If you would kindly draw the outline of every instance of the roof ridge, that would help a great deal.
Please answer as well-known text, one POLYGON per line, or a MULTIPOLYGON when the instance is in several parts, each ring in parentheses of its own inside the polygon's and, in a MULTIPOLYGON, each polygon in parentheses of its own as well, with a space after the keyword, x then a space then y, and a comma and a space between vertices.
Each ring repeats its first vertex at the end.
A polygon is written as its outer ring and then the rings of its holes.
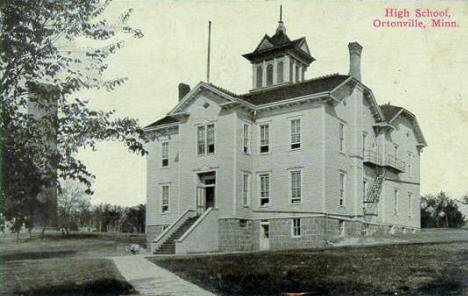
POLYGON ((224 92, 229 95, 237 98, 239 97, 239 95, 227 89, 214 84, 210 82, 208 82, 208 86, 209 85, 216 88, 217 89, 223 92, 224 92))

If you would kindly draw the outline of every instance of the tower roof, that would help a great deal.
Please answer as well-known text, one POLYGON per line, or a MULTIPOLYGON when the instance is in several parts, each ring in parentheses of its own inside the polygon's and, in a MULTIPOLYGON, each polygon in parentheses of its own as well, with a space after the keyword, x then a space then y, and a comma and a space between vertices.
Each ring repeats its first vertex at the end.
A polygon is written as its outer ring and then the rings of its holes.
POLYGON ((243 55, 247 59, 252 62, 254 62, 270 58, 283 53, 290 53, 294 54, 304 61, 305 63, 309 64, 315 60, 310 54, 305 37, 300 38, 298 39, 292 40, 287 36, 285 27, 281 20, 275 34, 271 37, 266 33, 254 51, 243 55))

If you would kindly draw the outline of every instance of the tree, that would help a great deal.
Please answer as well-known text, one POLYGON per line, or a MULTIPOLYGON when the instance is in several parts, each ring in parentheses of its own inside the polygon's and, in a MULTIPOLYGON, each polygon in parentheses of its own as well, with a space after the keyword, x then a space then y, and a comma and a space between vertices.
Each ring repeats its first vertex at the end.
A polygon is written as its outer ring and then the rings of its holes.
POLYGON ((421 197, 421 227, 425 228, 428 227, 453 227, 457 228, 464 225, 464 215, 458 210, 458 206, 453 199, 451 199, 445 192, 441 192, 436 195, 430 194, 421 197))
POLYGON ((19 227, 35 217, 35 205, 42 188, 61 188, 58 179, 77 180, 87 186, 86 192, 91 193, 91 183, 94 177, 76 156, 78 150, 82 148, 94 150, 98 141, 115 140, 125 143, 129 150, 144 155, 144 134, 135 119, 115 116, 114 111, 93 110, 89 104, 89 99, 80 95, 80 91, 86 89, 104 89, 111 91, 124 82, 126 78, 105 79, 102 75, 108 66, 105 60, 123 46, 125 35, 141 38, 142 32, 128 25, 131 10, 125 11, 118 20, 111 22, 103 18, 103 13, 111 1, 85 0, 6 0, 1 2, 0 45, 0 91, 2 114, 0 122, 0 143, 3 149, 1 166, 3 178, 1 186, 1 197, 6 219, 19 227), (78 51, 64 45, 75 44, 84 40, 100 43, 78 51))
POLYGON ((70 230, 72 230, 78 225, 83 204, 90 204, 89 197, 86 193, 85 187, 81 184, 73 181, 67 180, 62 187, 61 191, 58 196, 58 209, 59 225, 65 232, 68 236, 70 230))
POLYGON ((139 232, 141 233, 145 231, 145 220, 146 208, 144 204, 139 204, 139 205, 132 207, 130 207, 126 209, 125 220, 122 229, 123 232, 139 232))

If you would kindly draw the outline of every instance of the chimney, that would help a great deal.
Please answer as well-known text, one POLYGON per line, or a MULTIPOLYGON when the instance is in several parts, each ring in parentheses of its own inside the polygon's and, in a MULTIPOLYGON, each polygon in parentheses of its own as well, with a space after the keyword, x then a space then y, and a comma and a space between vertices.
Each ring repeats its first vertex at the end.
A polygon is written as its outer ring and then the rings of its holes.
POLYGON ((179 101, 187 94, 190 92, 190 86, 184 83, 179 83, 178 87, 179 101))
POLYGON ((349 52, 350 58, 350 66, 349 75, 355 78, 360 81, 361 79, 361 55, 362 49, 363 47, 357 42, 350 42, 348 45, 349 52))

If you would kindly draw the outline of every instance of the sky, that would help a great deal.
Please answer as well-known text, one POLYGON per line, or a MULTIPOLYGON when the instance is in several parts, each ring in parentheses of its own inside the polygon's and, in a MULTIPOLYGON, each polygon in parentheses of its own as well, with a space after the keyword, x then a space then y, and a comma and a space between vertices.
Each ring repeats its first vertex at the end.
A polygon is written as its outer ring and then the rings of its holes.
MULTIPOLYGON (((348 41, 357 41, 363 46, 361 70, 363 83, 370 87, 380 104, 389 103, 407 108, 416 115, 428 144, 421 155, 421 193, 433 193, 443 190, 457 198, 468 192, 468 82, 468 2, 400 1, 396 2, 358 1, 281 1, 203 1, 134 1, 116 0, 106 10, 106 17, 112 20, 128 8, 134 8, 129 24, 143 31, 144 37, 140 39, 127 39, 125 47, 109 60, 108 77, 128 77, 128 81, 114 92, 96 91, 85 93, 95 108, 106 110, 115 109, 117 115, 134 117, 144 126, 160 118, 178 102, 177 87, 181 81, 192 86, 206 79, 207 34, 208 21, 212 20, 211 82, 237 93, 247 93, 252 87, 251 64, 240 55, 253 51, 265 34, 274 35, 279 17, 279 5, 283 4, 283 20, 289 37, 294 39, 306 36, 311 55, 316 58, 306 73, 306 79, 333 73, 347 74, 349 69, 348 41), (378 28, 373 25, 376 19, 383 21, 398 21, 399 19, 385 17, 385 8, 407 9, 411 16, 400 20, 415 19, 415 9, 448 10, 449 16, 444 21, 457 21, 458 27, 431 28, 431 20, 427 18, 416 19, 426 24, 426 28, 378 28)), ((105 202, 130 206, 146 202, 146 158, 130 153, 121 143, 99 144, 97 151, 81 151, 78 156, 96 177, 92 199, 94 203, 105 202)))

